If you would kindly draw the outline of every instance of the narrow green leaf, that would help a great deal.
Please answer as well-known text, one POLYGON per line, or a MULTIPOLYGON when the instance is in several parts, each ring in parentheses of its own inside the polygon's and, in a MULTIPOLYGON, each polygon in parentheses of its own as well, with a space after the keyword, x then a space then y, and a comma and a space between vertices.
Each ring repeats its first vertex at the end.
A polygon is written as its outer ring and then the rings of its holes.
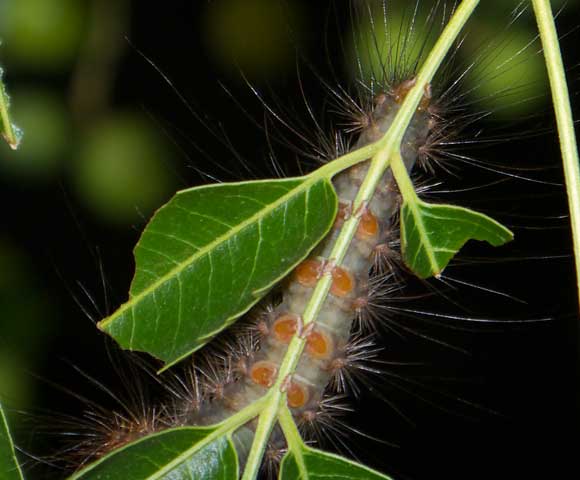
POLYGON ((570 217, 574 251, 578 300, 580 303, 580 166, 577 142, 568 86, 559 42, 560 38, 556 29, 555 18, 549 0, 532 0, 535 15, 544 52, 545 62, 549 77, 554 109, 558 131, 570 217))
POLYGON ((239 473, 238 459, 233 443, 226 435, 216 435, 216 427, 197 428, 193 427, 185 427, 168 430, 149 436, 116 450, 72 476, 68 480, 188 480, 195 479, 228 480, 237 480, 239 473))
POLYGON ((342 457, 303 446, 299 451, 289 451, 284 457, 282 462, 279 476, 279 480, 391 480, 391 478, 367 467, 351 461, 342 457))
POLYGON ((1 404, 0 405, 0 480, 23 480, 22 472, 15 454, 14 445, 10 433, 6 417, 1 404))
POLYGON ((510 230, 486 215, 459 206, 429 204, 413 197, 410 201, 404 201, 401 210, 401 239, 404 259, 406 264, 420 279, 439 275, 447 265, 451 259, 468 240, 473 239, 487 242, 494 246, 499 246, 513 239, 513 234, 510 230))
POLYGON ((166 367, 195 351, 244 313, 311 251, 330 229, 337 209, 336 195, 328 178, 304 177, 299 178, 210 185, 182 191, 157 212, 146 228, 135 249, 136 271, 130 290, 130 299, 111 316, 101 322, 98 327, 113 336, 123 348, 147 352, 167 362, 166 367))
POLYGON ((9 99, 2 81, 3 73, 2 69, 0 67, 0 133, 12 149, 17 149, 20 142, 21 134, 17 128, 12 123, 9 113, 9 99))

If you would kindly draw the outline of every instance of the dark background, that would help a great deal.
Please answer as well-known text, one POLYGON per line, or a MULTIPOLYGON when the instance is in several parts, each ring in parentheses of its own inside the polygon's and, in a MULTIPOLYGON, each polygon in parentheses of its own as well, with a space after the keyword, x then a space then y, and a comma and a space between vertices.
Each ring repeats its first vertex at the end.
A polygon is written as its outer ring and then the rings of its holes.
MULTIPOLYGON (((26 131, 21 152, 14 156, 4 147, 0 153, 2 221, 0 236, 0 389, 16 423, 19 442, 27 452, 43 452, 52 437, 29 435, 58 412, 79 415, 84 405, 54 385, 105 403, 107 397, 70 365, 75 365, 114 389, 122 384, 107 358, 105 342, 93 324, 125 300, 133 269, 131 251, 148 216, 177 189, 210 181, 197 171, 202 170, 223 180, 274 176, 269 154, 271 146, 288 175, 313 168, 310 146, 267 114, 246 79, 283 118, 315 142, 315 132, 301 97, 300 81, 313 111, 331 117, 327 91, 318 76, 332 85, 353 83, 344 72, 345 54, 351 19, 347 2, 180 1, 160 2, 90 2, 54 0, 54 10, 74 12, 70 16, 51 19, 54 29, 12 28, 0 23, 4 44, 0 53, 17 120, 26 131), (47 48, 35 58, 24 53, 41 45, 47 48), (55 27, 59 18, 73 30, 55 27)), ((437 201, 451 201, 487 212, 514 229, 516 241, 495 251, 487 246, 468 245, 456 265, 446 270, 447 283, 433 282, 426 286, 409 278, 404 300, 388 303, 394 308, 498 320, 478 323, 388 311, 409 328, 465 350, 464 354, 409 333, 400 336, 382 328, 383 361, 409 363, 385 366, 381 381, 371 380, 384 399, 364 390, 346 421, 348 426, 397 446, 385 445, 350 430, 344 442, 359 459, 398 478, 571 478, 577 474, 578 378, 578 323, 570 239, 563 186, 538 183, 563 181, 548 102, 539 101, 529 110, 502 111, 464 133, 507 137, 511 141, 464 145, 462 151, 506 167, 501 170, 536 180, 495 182, 507 177, 462 164, 460 178, 437 171, 444 185, 433 189, 454 191, 427 197, 437 201), (504 292, 523 301, 487 292, 483 288, 504 292), (453 278, 483 287, 460 285, 453 278), (424 298, 435 289, 441 294, 424 298)), ((504 26, 499 7, 482 5, 470 35, 478 45, 504 26)), ((570 32, 563 44, 566 65, 576 66, 578 9, 572 2, 559 18, 560 32, 570 32)), ((23 0, 18 17, 5 13, 21 0, 7 0, 3 18, 38 18, 39 1, 23 0)), ((504 33, 506 45, 521 33, 533 37, 533 19, 527 15, 504 33)), ((31 478, 47 478, 50 470, 27 459, 31 478)), ((577 70, 570 67, 571 91, 577 92, 577 70)), ((498 108, 475 98, 474 110, 498 108)), ((58 426, 46 424, 46 430, 56 432, 58 426)))

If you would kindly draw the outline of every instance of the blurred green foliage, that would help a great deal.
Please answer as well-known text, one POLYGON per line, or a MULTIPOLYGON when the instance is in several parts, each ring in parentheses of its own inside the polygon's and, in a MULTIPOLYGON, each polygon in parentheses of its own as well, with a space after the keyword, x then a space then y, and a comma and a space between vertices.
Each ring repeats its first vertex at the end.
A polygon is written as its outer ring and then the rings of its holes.
POLYGON ((10 240, 0 237, 0 394, 7 400, 9 405, 22 408, 30 402, 34 378, 24 373, 33 367, 35 359, 42 356, 42 347, 54 321, 54 311, 48 297, 41 289, 38 279, 38 274, 24 252, 10 240))
POLYGON ((70 146, 70 133, 72 129, 71 121, 65 105, 56 92, 43 88, 36 87, 13 89, 11 114, 15 122, 27 134, 17 150, 13 152, 3 149, 0 153, 0 173, 29 178, 43 178, 56 175, 63 165, 70 146))
MULTIPOLYGON (((47 281, 15 239, 22 234, 18 229, 34 220, 29 218, 27 201, 41 201, 45 192, 53 192, 55 187, 77 194, 71 200, 86 207, 87 217, 80 221, 116 225, 141 221, 140 215, 147 218, 174 190, 171 173, 172 149, 144 113, 114 113, 119 107, 112 108, 113 98, 104 98, 96 111, 83 116, 75 104, 74 82, 79 64, 98 57, 98 51, 87 51, 87 40, 91 34, 92 2, 88 0, 0 0, 0 61, 6 72, 5 79, 11 102, 11 119, 26 133, 18 151, 13 151, 0 142, 0 179, 14 192, 22 193, 10 211, 12 230, 3 231, 0 240, 0 394, 10 407, 23 408, 29 403, 34 378, 24 372, 38 370, 34 363, 45 356, 44 351, 58 320, 56 301, 43 290, 43 282, 47 281)), ((50 258, 51 243, 58 239, 59 231, 47 233, 46 244, 41 240, 43 233, 39 232, 39 249, 46 248, 50 258)), ((116 79, 117 64, 105 64, 109 70, 102 77, 116 79)), ((56 265, 60 269, 67 270, 67 265, 56 265)), ((116 45, 126 45, 122 38, 116 45)), ((70 280, 65 273, 65 283, 70 280)))
POLYGON ((434 44, 437 37, 433 33, 426 11, 415 12, 411 9, 396 9, 389 11, 387 22, 382 21, 383 15, 382 5, 378 1, 370 15, 365 9, 354 19, 355 27, 353 34, 347 37, 348 46, 346 54, 347 69, 354 81, 363 81, 367 85, 376 80, 389 82, 394 77, 399 78, 415 71, 417 64, 422 62, 434 44), (385 72, 390 72, 387 76, 383 78, 385 72))
POLYGON ((171 194, 171 181, 169 157, 165 147, 160 141, 158 132, 139 115, 131 113, 122 113, 104 118, 81 138, 79 154, 75 156, 72 169, 73 179, 77 192, 94 213, 107 220, 117 222, 133 222, 143 214, 148 218, 151 212, 162 204, 171 194))
POLYGON ((208 48, 215 59, 228 69, 240 68, 246 75, 266 77, 277 75, 281 71, 286 71, 294 65, 294 50, 299 39, 300 25, 303 20, 300 5, 295 2, 280 2, 269 0, 220 0, 209 4, 205 24, 208 48))
POLYGON ((487 110, 492 111, 498 120, 526 115, 535 113, 536 108, 547 100, 546 94, 549 90, 547 74, 539 40, 533 41, 535 25, 516 22, 510 26, 508 35, 496 42, 497 27, 493 19, 481 18, 473 27, 462 46, 463 59, 470 69, 469 74, 465 76, 467 87, 472 90, 478 105, 487 110))
MULTIPOLYGON (((482 9, 488 16, 475 15, 470 22, 456 61, 463 65, 463 79, 472 101, 481 109, 499 113, 497 118, 512 118, 532 113, 539 103, 546 100, 544 93, 549 90, 539 40, 533 41, 536 33, 533 17, 529 15, 515 21, 505 34, 498 33, 498 18, 510 18, 513 8, 522 3, 502 0, 493 8, 482 9)), ((355 21, 355 33, 350 38, 346 66, 355 82, 362 76, 367 83, 373 79, 381 81, 384 67, 392 71, 394 66, 398 67, 394 80, 398 80, 416 69, 425 59, 438 36, 442 16, 449 13, 440 4, 436 9, 413 15, 412 9, 388 10, 386 21, 376 20, 384 18, 381 2, 377 2, 375 10, 370 16, 366 11, 355 21)), ((455 70, 454 81, 461 70, 455 70)), ((394 79, 387 75, 387 82, 394 79)))
POLYGON ((85 3, 81 0, 1 0, 0 5, 0 36, 5 42, 4 53, 9 64, 28 68, 34 70, 41 69, 45 70, 58 71, 64 66, 73 62, 79 49, 84 32, 85 20, 85 3))

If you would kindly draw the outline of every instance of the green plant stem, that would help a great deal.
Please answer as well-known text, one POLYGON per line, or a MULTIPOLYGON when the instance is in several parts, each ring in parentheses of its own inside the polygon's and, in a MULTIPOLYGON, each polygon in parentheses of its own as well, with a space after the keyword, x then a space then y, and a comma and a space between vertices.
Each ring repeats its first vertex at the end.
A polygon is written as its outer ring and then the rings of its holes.
POLYGON ((2 135, 13 150, 18 148, 19 141, 17 136, 9 114, 9 101, 2 80, 2 72, 0 69, 0 126, 2 135))
POLYGON ((569 95, 558 37, 553 14, 549 0, 532 0, 544 53, 550 84, 560 143, 568 202, 574 249, 578 299, 580 305, 580 171, 577 145, 570 103, 569 95))
POLYGON ((288 449, 294 451, 301 451, 304 443, 289 408, 285 404, 281 409, 279 413, 279 422, 288 444, 288 449))
POLYGON ((0 404, 0 479, 7 480, 23 480, 23 474, 15 452, 14 443, 12 439, 8 422, 1 403, 0 404))
POLYGON ((284 406, 279 413, 279 422, 288 444, 288 449, 295 457, 300 470, 307 473, 307 469, 304 462, 303 453, 303 449, 304 443, 290 411, 287 406, 284 406))
MULTIPOLYGON (((413 211, 414 217, 417 221, 417 227, 422 237, 427 237, 426 229, 422 220, 422 216, 417 205, 420 201, 415 191, 411 180, 404 165, 400 152, 395 152, 391 161, 391 168, 399 189, 407 206, 413 211)), ((437 261, 435 257, 432 249, 425 249, 431 265, 437 265, 437 261)))
MULTIPOLYGON (((372 151, 372 162, 354 202, 353 211, 370 200, 394 153, 399 151, 402 139, 407 128, 429 83, 466 22, 480 0, 463 0, 446 26, 433 49, 430 53, 416 78, 415 86, 409 91, 392 124, 381 140, 364 149, 365 155, 372 151)), ((242 480, 254 480, 259 470, 267 439, 280 415, 281 409, 285 408, 285 394, 282 390, 283 384, 296 368, 305 344, 305 339, 295 336, 290 343, 287 351, 281 363, 277 380, 267 395, 267 406, 260 415, 255 437, 248 458, 242 480)), ((323 275, 317 284, 302 316, 304 327, 315 321, 327 297, 332 280, 330 275, 323 275)), ((355 234, 359 219, 355 214, 345 222, 329 256, 329 260, 340 265, 355 234)), ((331 175, 336 174, 338 164, 343 168, 351 159, 347 154, 313 173, 319 177, 323 171, 331 175), (344 158, 349 157, 349 161, 344 158)), ((361 152, 357 152, 352 158, 360 158, 361 152)))

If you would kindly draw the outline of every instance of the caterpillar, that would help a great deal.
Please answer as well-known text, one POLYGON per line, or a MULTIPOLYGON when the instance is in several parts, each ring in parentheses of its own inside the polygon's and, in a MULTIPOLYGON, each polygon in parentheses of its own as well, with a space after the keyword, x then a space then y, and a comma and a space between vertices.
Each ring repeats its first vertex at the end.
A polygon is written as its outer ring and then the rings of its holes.
MULTIPOLYGON (((89 453, 80 449, 83 465, 147 435, 177 426, 214 424, 258 398, 274 382, 281 357, 290 338, 299 335, 305 337, 306 345, 295 375, 283 382, 288 402, 307 439, 310 431, 326 433, 334 428, 333 415, 344 410, 342 395, 352 389, 352 376, 358 367, 373 369, 359 360, 369 360, 371 366, 377 348, 369 336, 368 320, 381 312, 374 307, 383 303, 386 292, 399 289, 400 276, 413 283, 400 268, 392 271, 392 264, 398 264, 396 225, 396 220, 391 218, 398 206, 399 196, 388 172, 380 183, 385 188, 361 209, 352 209, 352 202, 366 170, 365 163, 339 175, 334 182, 340 201, 334 229, 313 255, 299 265, 274 295, 274 299, 253 311, 248 322, 237 324, 207 347, 208 354, 194 354, 195 364, 186 370, 185 378, 168 374, 160 406, 150 407, 143 415, 132 418, 125 412, 109 415, 105 429, 111 434, 108 438, 96 436, 102 447, 89 453), (323 275, 331 276, 331 292, 313 327, 302 328, 300 316, 307 296, 316 281, 323 275), (354 217, 359 219, 355 243, 350 247, 345 260, 340 266, 333 265, 329 252, 343 222, 354 217), (328 382, 339 397, 325 397, 328 382), (368 270, 382 273, 378 279, 367 279, 368 270), (351 320, 361 322, 353 327, 351 320)), ((352 103, 364 114, 353 119, 358 137, 355 149, 380 138, 382 121, 387 125, 412 84, 412 76, 383 84, 373 84, 365 104, 352 103)), ((438 94, 426 90, 421 104, 407 133, 405 144, 411 146, 403 155, 408 168, 419 158, 421 164, 435 168, 428 160, 428 154, 440 153, 438 141, 447 140, 446 131, 437 121, 450 122, 440 117, 435 107, 438 94)), ((285 454, 285 445, 281 431, 274 430, 266 457, 274 464, 285 454)), ((239 453, 243 465, 243 445, 249 446, 254 426, 240 432, 239 453)), ((364 389, 369 386, 354 382, 355 388, 364 389)))

